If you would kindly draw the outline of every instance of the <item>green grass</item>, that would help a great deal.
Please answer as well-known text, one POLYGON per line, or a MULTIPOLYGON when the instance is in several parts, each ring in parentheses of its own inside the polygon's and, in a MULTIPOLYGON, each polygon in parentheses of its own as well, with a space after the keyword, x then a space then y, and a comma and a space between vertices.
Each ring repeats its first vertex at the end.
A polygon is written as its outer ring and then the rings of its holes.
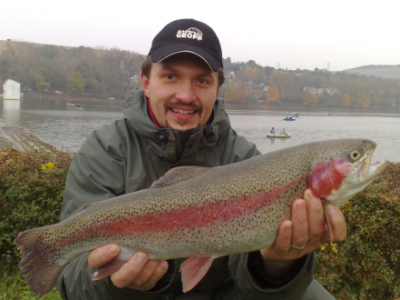
MULTIPOLYGON (((25 280, 22 276, 19 270, 15 269, 4 269, 1 265, 0 270, 0 299, 15 300, 35 300, 39 298, 34 295, 29 289, 27 284, 25 280)), ((42 298, 44 300, 62 300, 55 288, 42 298)))

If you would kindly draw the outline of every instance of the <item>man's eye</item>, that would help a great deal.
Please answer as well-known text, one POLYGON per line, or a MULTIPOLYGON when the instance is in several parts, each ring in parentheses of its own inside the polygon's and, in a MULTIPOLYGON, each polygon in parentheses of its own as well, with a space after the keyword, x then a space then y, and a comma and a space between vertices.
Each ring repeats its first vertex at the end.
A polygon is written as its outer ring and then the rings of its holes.
POLYGON ((174 77, 174 75, 170 74, 166 75, 166 78, 169 79, 173 79, 174 77))
POLYGON ((199 79, 199 82, 202 84, 206 84, 207 82, 207 81, 203 79, 199 79))

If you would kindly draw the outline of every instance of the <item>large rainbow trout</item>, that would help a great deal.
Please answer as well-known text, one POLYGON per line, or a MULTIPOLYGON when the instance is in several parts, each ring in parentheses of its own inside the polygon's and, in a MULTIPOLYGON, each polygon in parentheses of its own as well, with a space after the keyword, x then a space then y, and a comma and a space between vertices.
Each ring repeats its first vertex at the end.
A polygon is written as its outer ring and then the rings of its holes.
POLYGON ((317 197, 341 205, 367 186, 387 165, 387 161, 370 162, 376 145, 373 141, 358 139, 341 139, 309 143, 258 156, 239 163, 213 168, 186 166, 172 169, 147 189, 88 205, 84 210, 60 223, 25 231, 14 240, 23 256, 19 266, 31 289, 37 296, 42 297, 52 289, 60 273, 70 260, 83 253, 110 243, 118 243, 121 247, 121 254, 109 264, 96 272, 94 278, 99 279, 110 275, 139 250, 147 252, 150 259, 189 258, 181 265, 183 288, 184 292, 190 290, 204 277, 215 258, 236 253, 251 252, 272 245, 282 220, 290 219, 292 202, 303 197, 304 190, 309 187, 317 197))

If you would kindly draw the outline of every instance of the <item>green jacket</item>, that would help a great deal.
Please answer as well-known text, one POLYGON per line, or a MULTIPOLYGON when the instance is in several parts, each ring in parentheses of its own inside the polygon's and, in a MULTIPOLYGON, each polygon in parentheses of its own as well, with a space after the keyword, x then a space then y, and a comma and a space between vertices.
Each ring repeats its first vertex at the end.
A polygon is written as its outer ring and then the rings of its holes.
MULTIPOLYGON (((216 100, 210 120, 204 127, 183 132, 165 128, 157 128, 148 115, 146 99, 142 90, 129 92, 124 107, 124 118, 103 126, 93 132, 82 145, 74 157, 68 173, 61 215, 62 221, 82 210, 86 204, 111 198, 115 196, 148 188, 151 184, 172 168, 183 165, 194 165, 211 167, 229 164, 247 159, 260 154, 256 147, 233 130, 221 100, 216 100)), ((298 271, 281 286, 275 287, 275 281, 271 283, 260 274, 258 252, 233 255, 216 259, 209 271, 199 284, 187 294, 198 294, 211 295, 214 290, 220 289, 233 280, 238 290, 249 299, 299 299, 312 280, 314 265, 313 255, 308 255, 299 262, 298 271)), ((56 286, 62 298, 74 300, 83 299, 172 299, 181 292, 179 265, 183 260, 170 260, 167 274, 163 278, 151 291, 141 292, 127 288, 123 289, 116 288, 108 278, 97 281, 90 280, 94 270, 87 265, 87 253, 73 260, 63 271, 58 280, 56 286)))

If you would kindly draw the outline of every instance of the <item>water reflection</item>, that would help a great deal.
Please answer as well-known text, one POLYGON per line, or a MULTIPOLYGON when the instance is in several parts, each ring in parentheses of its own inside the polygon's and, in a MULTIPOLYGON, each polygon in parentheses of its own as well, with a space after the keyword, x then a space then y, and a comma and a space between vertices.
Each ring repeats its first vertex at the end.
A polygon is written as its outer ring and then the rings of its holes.
POLYGON ((20 110, 20 100, 3 100, 3 108, 5 111, 16 110, 20 110))
POLYGON ((18 122, 20 117, 20 112, 21 100, 3 100, 2 110, 2 114, 4 119, 9 119, 15 121, 13 122, 18 122))

